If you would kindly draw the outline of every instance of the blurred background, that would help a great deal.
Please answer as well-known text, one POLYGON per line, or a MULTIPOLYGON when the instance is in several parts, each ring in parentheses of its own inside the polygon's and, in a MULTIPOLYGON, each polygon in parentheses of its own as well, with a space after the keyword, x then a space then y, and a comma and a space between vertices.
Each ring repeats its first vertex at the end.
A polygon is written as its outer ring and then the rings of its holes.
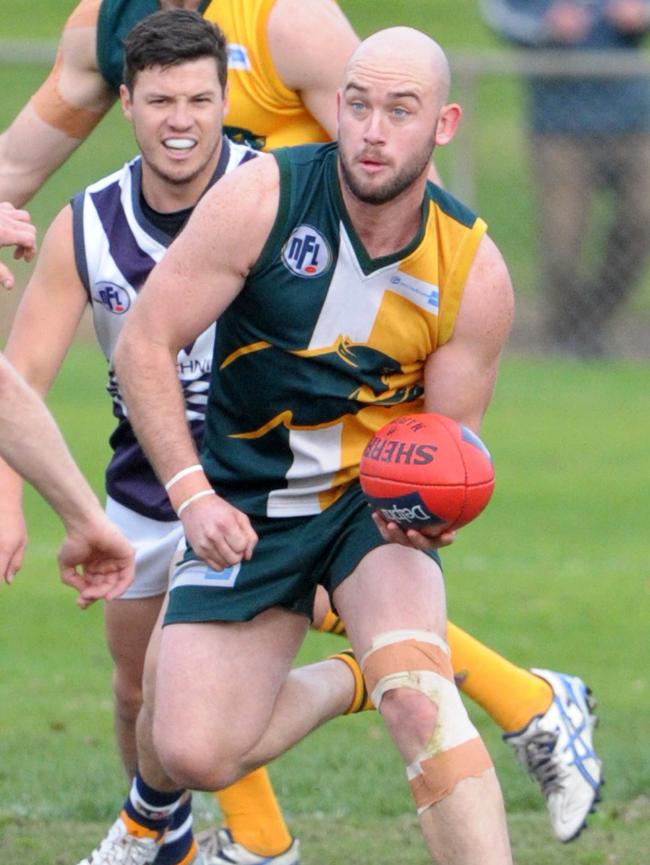
MULTIPOLYGON (((475 706, 469 708, 490 749, 502 779, 518 865, 644 865, 650 843, 650 729, 648 513, 650 466, 650 277, 642 175, 629 186, 617 144, 620 121, 639 168, 650 151, 641 145, 650 57, 644 37, 633 38, 628 49, 594 46, 579 52, 545 48, 539 31, 525 15, 511 16, 506 3, 487 0, 341 0, 340 4, 361 36, 385 26, 408 23, 436 37, 451 58, 454 97, 465 111, 458 137, 435 157, 445 185, 485 218, 513 273, 518 315, 483 434, 495 461, 498 485, 489 508, 444 555, 450 611, 456 622, 517 663, 578 673, 595 689, 601 722, 595 738, 605 766, 605 801, 577 843, 563 847, 552 839, 540 790, 517 767, 494 724, 475 706), (562 86, 550 130, 539 124, 540 85, 562 86), (556 190, 572 190, 563 208, 539 182, 542 156, 562 180, 556 190), (552 303, 550 282, 557 270, 574 275, 565 281, 567 307, 552 303), (619 96, 612 83, 629 82, 641 100, 636 106, 619 96), (603 121, 584 136, 580 102, 592 105, 585 122, 603 121), (577 131, 582 152, 557 138, 577 131), (566 322, 577 339, 558 339, 566 322), (579 96, 585 81, 594 100, 579 96)), ((0 588, 0 857, 5 865, 66 865, 84 855, 102 836, 124 794, 124 780, 114 751, 109 662, 99 607, 79 615, 70 593, 58 586, 54 553, 63 533, 55 517, 30 489, 25 500, 31 544, 15 586, 0 588)), ((375 712, 328 725, 272 766, 273 778, 293 829, 303 840, 304 864, 332 865, 363 858, 408 865, 424 862, 407 789, 387 782, 403 772, 375 712)), ((77 0, 0 0, 0 129, 7 125, 47 75, 61 27, 77 0)), ((48 400, 80 464, 101 496, 111 420, 104 384, 105 367, 87 322, 48 400)), ((67 199, 88 183, 116 169, 136 152, 130 131, 115 107, 82 148, 53 176, 29 206, 40 235, 67 199)), ((0 346, 30 269, 20 261, 14 268, 19 286, 0 300, 0 346)), ((338 638, 311 634, 300 656, 306 662, 342 648, 338 638)), ((198 820, 214 819, 207 800, 198 820)))
MULTIPOLYGON (((507 26, 510 18, 549 5, 538 0, 409 0, 400 11, 391 4, 364 0, 343 0, 341 5, 361 36, 377 28, 407 21, 433 35, 449 53, 453 74, 453 98, 461 103, 465 115, 454 142, 435 156, 446 187, 486 219, 510 266, 518 296, 517 320, 510 344, 511 351, 537 355, 550 353, 582 357, 647 358, 650 354, 650 272, 647 252, 650 247, 650 60, 641 35, 613 48, 601 37, 590 50, 573 51, 570 42, 549 47, 532 32, 507 26), (556 162, 540 177, 539 112, 551 133, 578 140, 583 151, 556 154, 556 162), (639 152, 647 152, 646 165, 626 174, 626 163, 641 161, 617 152, 619 127, 629 136, 629 126, 639 140, 639 152), (560 91, 538 106, 540 86, 560 91), (561 271, 560 286, 554 286, 553 267, 561 271), (575 339, 562 337, 562 321, 575 339), (558 184, 565 188, 565 195, 552 197, 558 184)), ((75 0, 3 3, 0 16, 0 127, 4 128, 46 75, 60 29, 75 0)), ((31 204, 32 215, 41 232, 64 201, 86 183, 115 168, 135 150, 116 107, 94 133, 91 145, 84 147, 54 176, 31 204)), ((4 337, 12 306, 3 304, 0 337, 4 337)), ((26 268, 17 267, 18 279, 24 279, 26 268)))

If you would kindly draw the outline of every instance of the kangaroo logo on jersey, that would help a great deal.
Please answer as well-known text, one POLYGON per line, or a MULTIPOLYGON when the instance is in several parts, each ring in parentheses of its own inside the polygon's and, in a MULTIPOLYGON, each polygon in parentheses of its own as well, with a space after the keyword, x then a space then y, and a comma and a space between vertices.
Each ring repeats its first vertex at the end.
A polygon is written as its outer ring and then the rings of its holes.
POLYGON ((327 241, 319 231, 308 225, 301 225, 294 230, 282 249, 282 261, 289 271, 302 278, 311 278, 321 275, 329 269, 332 259, 332 255, 327 241))
POLYGON ((102 305, 110 312, 117 315, 121 315, 127 312, 131 304, 131 300, 127 290, 120 286, 107 282, 100 282, 95 285, 94 300, 102 305))

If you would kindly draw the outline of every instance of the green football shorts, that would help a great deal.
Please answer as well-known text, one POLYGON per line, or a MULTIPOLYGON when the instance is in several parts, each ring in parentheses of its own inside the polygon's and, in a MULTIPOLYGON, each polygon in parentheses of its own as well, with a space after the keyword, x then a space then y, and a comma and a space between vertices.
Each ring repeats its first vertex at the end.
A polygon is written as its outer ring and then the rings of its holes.
MULTIPOLYGON (((251 517, 251 523, 259 538, 251 559, 217 572, 196 558, 189 548, 183 561, 176 569, 171 579, 169 602, 164 623, 220 621, 247 621, 267 609, 278 606, 311 617, 317 584, 323 585, 331 597, 334 591, 356 568, 362 559, 375 548, 385 543, 371 518, 371 512, 357 482, 353 483, 338 500, 321 513, 313 516, 277 518, 251 517)), ((437 551, 430 551, 426 554, 440 564, 437 551)))

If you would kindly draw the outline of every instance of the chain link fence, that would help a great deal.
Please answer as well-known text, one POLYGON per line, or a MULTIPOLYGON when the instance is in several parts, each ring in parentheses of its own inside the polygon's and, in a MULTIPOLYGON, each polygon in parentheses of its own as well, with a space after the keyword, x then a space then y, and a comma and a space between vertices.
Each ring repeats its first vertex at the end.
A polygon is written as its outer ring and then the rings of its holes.
MULTIPOLYGON (((490 233, 501 248, 512 273, 517 297, 517 318, 510 345, 512 351, 543 355, 548 353, 649 359, 650 347, 650 135, 622 136, 602 135, 582 136, 578 142, 544 141, 529 132, 529 79, 567 80, 567 86, 590 78, 596 88, 607 88, 608 82, 650 77, 650 56, 641 53, 566 51, 449 51, 453 82, 452 97, 463 106, 463 121, 452 144, 436 153, 436 161, 447 188, 487 220, 490 233)), ((50 63, 57 44, 50 42, 0 42, 0 64, 50 63)))
POLYGON ((437 156, 441 172, 450 190, 488 220, 490 232, 503 251, 512 273, 517 296, 517 317, 511 348, 539 354, 551 353, 589 358, 603 356, 650 358, 650 132, 606 133, 614 115, 629 107, 615 104, 616 82, 627 81, 640 88, 650 102, 650 57, 626 52, 571 52, 559 51, 452 52, 453 97, 464 107, 463 122, 451 146, 437 156), (538 133, 531 130, 531 108, 540 110, 534 99, 534 87, 560 81, 569 90, 566 115, 550 123, 564 131, 538 133), (607 107, 597 133, 583 134, 580 100, 575 97, 586 84, 607 107))

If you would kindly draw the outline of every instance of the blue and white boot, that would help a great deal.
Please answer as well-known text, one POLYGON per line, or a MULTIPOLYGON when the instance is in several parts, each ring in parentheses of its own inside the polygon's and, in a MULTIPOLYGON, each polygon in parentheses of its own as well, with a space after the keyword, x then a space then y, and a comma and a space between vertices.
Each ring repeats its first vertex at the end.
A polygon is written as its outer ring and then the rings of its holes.
POLYGON ((516 757, 533 779, 537 780, 545 797, 554 834, 561 842, 568 842, 577 837, 586 825, 587 818, 600 800, 600 788, 602 784, 602 763, 593 747, 593 731, 598 721, 594 711, 596 705, 586 684, 578 677, 541 669, 532 669, 531 672, 548 682, 554 693, 553 702, 545 714, 534 717, 522 731, 504 735, 504 740, 513 747, 516 757))
POLYGON ((262 856, 254 853, 242 845, 235 842, 229 830, 224 828, 213 830, 207 830, 196 835, 196 839, 198 843, 206 865, 299 865, 299 839, 293 839, 291 844, 286 851, 275 856, 262 856))

